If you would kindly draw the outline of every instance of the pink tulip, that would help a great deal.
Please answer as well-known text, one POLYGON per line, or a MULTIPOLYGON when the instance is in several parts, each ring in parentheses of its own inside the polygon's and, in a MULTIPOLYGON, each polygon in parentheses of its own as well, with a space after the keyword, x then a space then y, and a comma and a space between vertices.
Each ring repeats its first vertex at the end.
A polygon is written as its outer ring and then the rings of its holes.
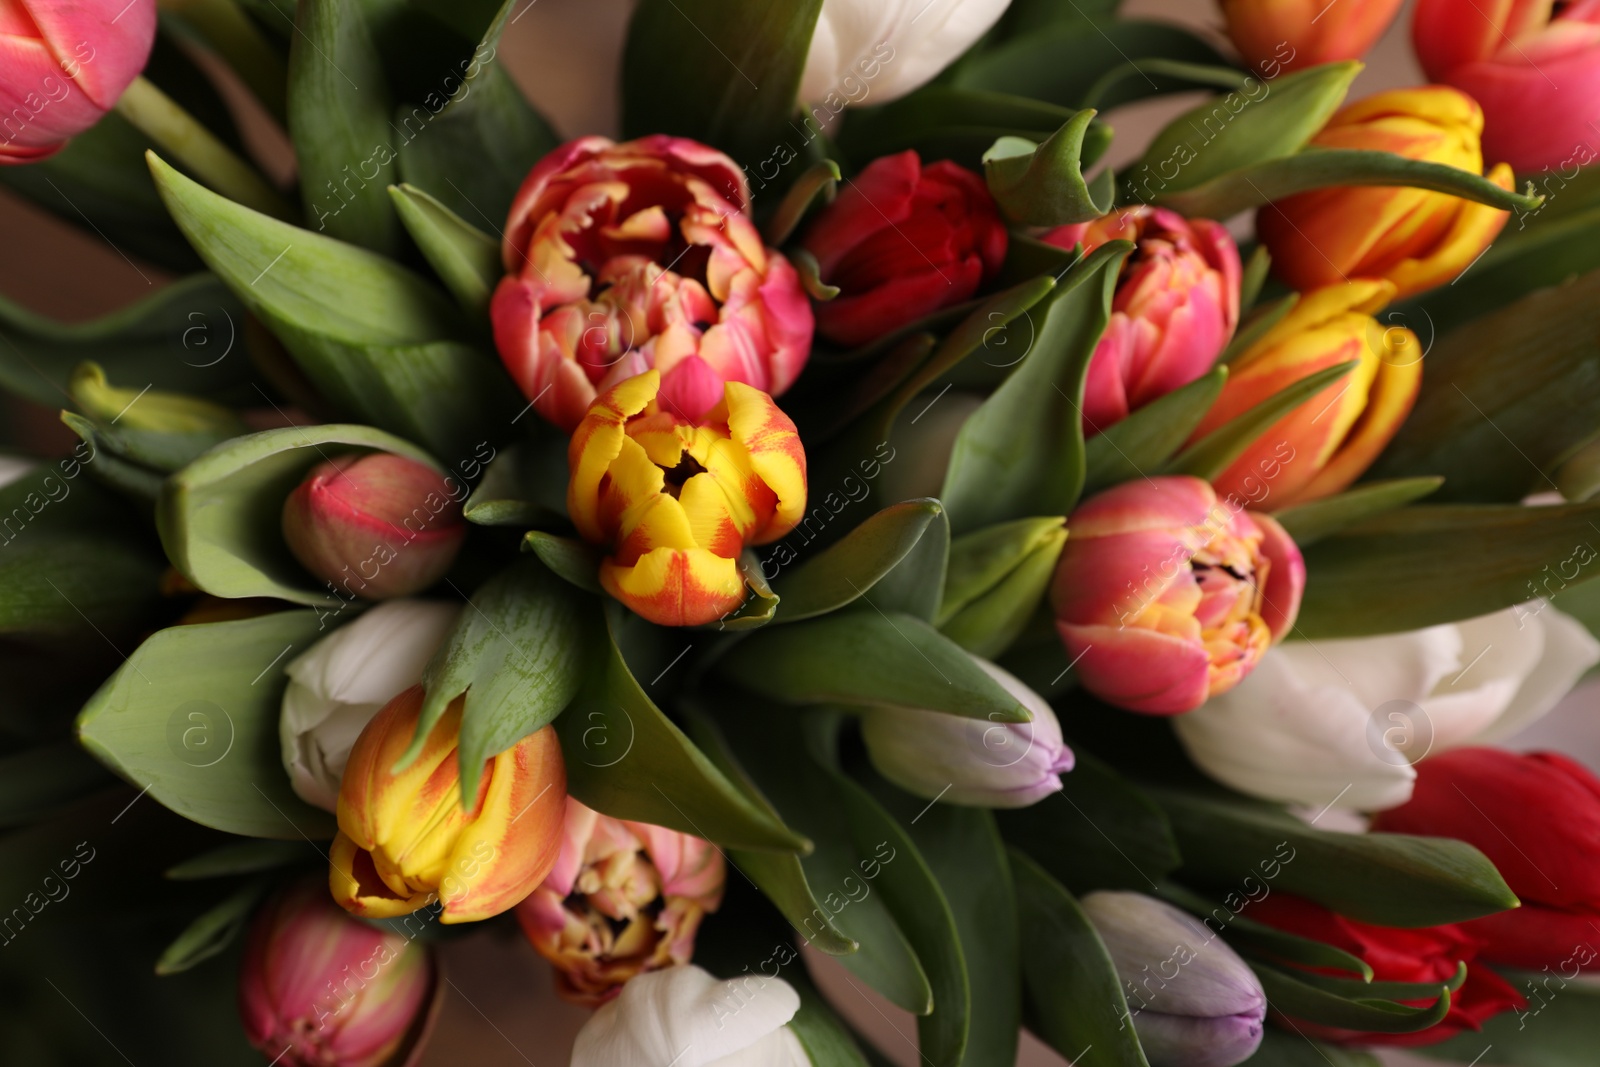
POLYGON ((1128 482, 1090 498, 1068 517, 1069 536, 1052 585, 1052 602, 1058 629, 1084 688, 1112 704, 1147 714, 1175 714, 1195 709, 1209 697, 1229 690, 1252 671, 1270 644, 1282 638, 1297 617, 1306 571, 1300 550, 1275 520, 1220 501, 1209 483, 1189 476, 1164 476, 1128 482))
POLYGON ((1484 111, 1483 156, 1510 163, 1519 173, 1578 166, 1595 160, 1600 140, 1600 0, 1559 3, 1548 0, 1418 0, 1413 23, 1413 43, 1422 66, 1430 79, 1454 86, 1474 98, 1484 111))
POLYGON ((794 269, 779 252, 765 247, 750 215, 750 194, 744 174, 733 160, 713 148, 680 138, 657 135, 621 144, 594 135, 568 143, 541 159, 522 185, 511 210, 501 251, 506 272, 490 305, 496 343, 507 369, 542 416, 571 433, 599 393, 652 367, 662 372, 661 402, 690 423, 699 421, 722 401, 725 381, 741 382, 774 396, 784 392, 798 376, 809 354, 814 325, 811 306, 794 269))
POLYGON ((537 890, 517 907, 517 918, 533 947, 557 968, 558 991, 570 1001, 595 1006, 614 997, 626 981, 639 974, 690 961, 700 920, 720 905, 725 879, 724 857, 710 842, 658 826, 614 819, 600 814, 569 797, 562 850, 554 868, 537 890))
POLYGON ((0 165, 31 163, 52 155, 71 138, 94 125, 143 69, 153 45, 157 13, 155 0, 0 0, 0 165))
POLYGON ((1187 219, 1168 209, 1141 205, 1122 209, 1091 222, 1059 227, 1044 236, 1046 242, 1069 249, 1081 243, 1086 253, 1112 240, 1131 240, 1137 245, 1122 269, 1113 301, 1113 313, 1091 361, 1082 411, 1086 436, 1101 432, 1136 409, 1204 375, 1230 340, 1238 321, 1242 269, 1236 245, 1223 226, 1206 219, 1187 219))
POLYGON ((269 901, 255 918, 244 955, 239 986, 240 1010, 249 1042, 280 1067, 408 1067, 419 1059, 440 1003, 437 969, 430 951, 402 936, 353 919, 331 901, 324 887, 316 881, 297 884, 269 901))

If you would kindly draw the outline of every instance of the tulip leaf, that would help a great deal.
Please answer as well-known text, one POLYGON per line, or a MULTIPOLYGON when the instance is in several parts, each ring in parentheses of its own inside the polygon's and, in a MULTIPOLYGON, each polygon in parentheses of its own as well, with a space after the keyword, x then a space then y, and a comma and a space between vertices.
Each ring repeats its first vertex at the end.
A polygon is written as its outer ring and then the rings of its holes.
POLYGON ((1318 830, 1273 805, 1241 798, 1146 786, 1148 794, 1165 810, 1185 862, 1179 877, 1226 885, 1272 867, 1274 888, 1308 898, 1358 921, 1388 926, 1419 927, 1464 921, 1516 907, 1517 900, 1493 866, 1478 850, 1459 840, 1383 833, 1353 834, 1318 830))
POLYGON ((842 177, 839 165, 831 159, 824 159, 808 169, 793 184, 763 226, 763 233, 766 244, 772 247, 781 247, 793 236, 809 210, 819 199, 825 204, 832 202, 836 194, 837 185, 842 177))
POLYGON ((840 612, 788 626, 768 628, 741 641, 718 662, 718 671, 763 696, 786 703, 835 703, 902 706, 1001 722, 1028 722, 1028 712, 961 649, 920 619, 906 614, 887 614, 868 608, 840 612))
POLYGON ((1501 975, 1529 1001, 1526 1010, 1511 1009, 1484 1020, 1478 1032, 1465 1032, 1428 1047, 1429 1057, 1455 1062, 1522 1067, 1588 1067, 1593 1062, 1596 1043, 1600 1038, 1600 992, 1584 981, 1571 981, 1580 965, 1576 958, 1587 945, 1578 945, 1566 959, 1539 972, 1505 969, 1501 975), (1571 975, 1565 969, 1570 965, 1574 969, 1571 975))
MULTIPOLYGON (((896 503, 872 515, 840 540, 786 573, 781 570, 785 562, 782 546, 768 554, 762 565, 763 573, 772 566, 774 587, 783 599, 774 620, 780 623, 797 621, 832 612, 856 601, 874 587, 916 548, 931 524, 943 511, 938 501, 929 499, 896 503)), ((791 559, 797 552, 791 547, 787 554, 791 559)))
POLYGON ((758 165, 787 143, 787 126, 795 106, 809 45, 823 0, 781 0, 756 5, 739 0, 641 0, 629 24, 622 65, 622 127, 627 138, 659 133, 677 134, 723 148, 743 164, 758 165))
POLYGON ((609 634, 572 705, 557 721, 567 770, 569 793, 586 805, 616 818, 647 822, 703 837, 725 848, 779 850, 808 853, 811 843, 748 799, 658 708, 634 677, 617 642, 628 624, 623 607, 613 601, 604 608, 609 634))
POLYGON ((1264 1029, 1262 1042, 1255 1054, 1245 1062, 1249 1067, 1383 1067, 1381 1062, 1374 1054, 1362 1049, 1315 1041, 1297 1030, 1288 1031, 1269 1024, 1264 1029))
POLYGON ((1097 112, 1087 109, 1076 113, 1040 144, 1016 135, 1000 137, 982 156, 988 186, 1003 214, 1012 222, 1035 226, 1055 226, 1088 221, 1104 215, 1113 206, 1115 191, 1111 170, 1105 169, 1093 181, 1086 181, 1082 172, 1085 136, 1097 112))
POLYGON ((1253 309, 1269 276, 1271 265, 1271 255, 1265 245, 1257 245, 1243 264, 1243 268, 1240 287, 1240 310, 1248 315, 1253 309))
POLYGON ((1287 972, 1259 963, 1251 963, 1272 1008, 1286 1016, 1326 1026, 1372 1033, 1414 1033, 1438 1024, 1449 1011, 1451 1000, 1450 988, 1442 983, 1434 988, 1435 1003, 1426 1007, 1409 1006, 1378 997, 1351 999, 1315 986, 1287 972))
POLYGON ((864 1038, 861 1042, 803 972, 785 977, 800 995, 800 1008, 786 1025, 798 1038, 811 1067, 885 1067, 889 1062, 874 1054, 871 1060, 863 1050, 864 1038))
POLYGON ((1175 883, 1165 882, 1152 893, 1201 919, 1209 930, 1223 935, 1228 944, 1246 955, 1257 955, 1272 963, 1288 963, 1340 971, 1359 976, 1359 982, 1365 986, 1374 976, 1373 968, 1361 958, 1327 943, 1296 935, 1245 917, 1252 898, 1233 890, 1228 898, 1236 902, 1238 910, 1228 904, 1217 904, 1175 883))
MULTIPOLYGON (((1068 250, 1018 232, 1010 234, 1006 257, 993 283, 996 288, 1013 286, 1033 279, 1043 274, 1056 278, 1062 277, 1071 266, 1082 258, 1082 244, 1068 250)), ((1002 369, 1015 365, 1013 360, 1003 365, 1002 369)))
POLYGON ((256 905, 270 886, 265 880, 254 880, 244 885, 195 919, 162 953, 155 965, 155 974, 165 976, 180 973, 220 954, 228 948, 244 930, 256 905))
MULTIPOLYGON (((481 481, 464 505, 463 514, 468 521, 481 525, 527 527, 565 522, 565 494, 568 477, 567 438, 542 431, 534 440, 519 442, 500 450, 490 459, 481 481)), ((463 473, 470 479, 476 471, 464 465, 463 473)))
POLYGON ((1595 577, 1595 523, 1600 520, 1600 502, 1540 507, 1513 505, 1416 505, 1377 516, 1317 542, 1306 553, 1308 580, 1297 627, 1297 635, 1310 639, 1396 632, 1477 617, 1541 596, 1556 597, 1571 584, 1595 577))
POLYGON ((746 598, 737 608, 714 621, 697 627, 701 631, 736 632, 760 628, 771 622, 780 605, 781 598, 773 592, 764 575, 761 562, 754 549, 746 548, 738 557, 737 568, 745 586, 746 598))
POLYGON ((1110 315, 1110 305, 1121 264, 1133 246, 1117 240, 1100 247, 1071 268, 1051 298, 1032 347, 1008 378, 965 423, 957 437, 941 497, 949 510, 953 534, 959 535, 997 523, 1044 514, 1068 514, 1078 499, 1086 476, 1081 407, 1088 365, 1110 315))
POLYGON ((937 512, 916 543, 899 562, 880 579, 871 596, 863 595, 862 599, 875 610, 891 614, 903 613, 925 622, 933 622, 941 602, 951 540, 947 513, 942 509, 937 512))
POLYGON ((1207 88, 1237 91, 1249 88, 1250 76, 1234 67, 1156 58, 1149 58, 1136 61, 1130 61, 1109 71, 1093 84, 1082 101, 1086 107, 1103 107, 1107 98, 1115 98, 1113 91, 1122 88, 1119 83, 1158 76, 1180 88, 1207 88))
POLYGON ((824 302, 836 299, 842 291, 839 287, 827 284, 821 278, 821 267, 814 255, 805 248, 795 248, 790 251, 789 255, 803 288, 813 301, 824 302))
POLYGON ((264 216, 225 199, 187 179, 152 154, 149 164, 168 209, 208 264, 293 355, 298 365, 332 404, 382 428, 426 444, 447 457, 466 457, 483 437, 484 424, 509 408, 515 391, 494 358, 460 341, 465 323, 446 296, 424 280, 385 257, 264 216))
MULTIPOLYGON (((925 161, 948 159, 970 169, 982 170, 984 154, 1001 138, 1010 136, 1034 142, 1044 141, 1078 114, 1079 110, 1024 97, 934 83, 882 107, 854 110, 840 132, 841 148, 858 158, 872 158, 909 149, 917 150, 925 161)), ((1092 122, 1092 111, 1081 120, 1087 128, 1076 133, 1082 140, 1062 162, 1067 168, 1089 167, 1109 145, 1110 131, 1103 123, 1092 122)))
POLYGON ((351 450, 383 450, 438 468, 430 456, 403 440, 366 426, 330 424, 275 429, 237 438, 210 451, 170 477, 163 486, 156 517, 162 541, 173 566, 204 591, 223 598, 273 597, 301 604, 342 608, 361 592, 347 581, 342 592, 329 583, 319 591, 313 578, 291 554, 281 532, 283 503, 313 467, 351 450))
POLYGON ((87 419, 63 411, 63 419, 70 427, 74 421, 92 424, 95 438, 117 457, 164 473, 182 467, 213 446, 250 431, 248 426, 232 409, 191 396, 145 387, 117 388, 108 381, 103 367, 88 361, 75 369, 68 387, 73 403, 88 415, 87 419))
POLYGON ((137 462, 130 455, 131 447, 123 436, 98 426, 89 420, 68 411, 62 411, 60 420, 84 442, 92 447, 96 455, 94 474, 97 481, 144 504, 152 504, 159 498, 163 480, 162 474, 137 462))
MULTIPOLYGON (((1218 358, 1218 366, 1224 366, 1247 351, 1290 313, 1297 305, 1300 299, 1300 293, 1290 293, 1258 311, 1242 324, 1231 341, 1218 358)), ((1252 257, 1252 265, 1257 261, 1252 257)))
POLYGON ((1050 1046, 1079 1067, 1149 1067, 1134 1032, 1121 981, 1103 942, 1074 897, 1024 853, 1014 848, 1010 851, 1020 925, 1028 932, 1028 949, 1021 956, 1028 1027, 1050 1046))
POLYGON ((317 855, 301 841, 255 839, 234 842, 217 847, 170 867, 166 872, 166 878, 177 881, 201 880, 257 873, 303 862, 317 855))
POLYGON ((1020 635, 1043 601, 1068 535, 1064 516, 1013 521, 970 533, 952 543, 944 593, 936 621, 939 630, 973 654, 992 659, 1002 654, 1020 635))
POLYGON ((297 798, 283 769, 278 729, 282 695, 287 679, 282 666, 323 635, 317 612, 294 610, 241 620, 178 626, 159 631, 147 639, 87 703, 77 719, 78 739, 100 760, 174 812, 203 825, 245 836, 287 839, 332 837, 334 817, 297 798))
POLYGON ((0 827, 9 828, 36 822, 56 811, 114 782, 104 767, 74 742, 59 742, 0 757, 0 827))
POLYGON ((1170 460, 1158 473, 1188 475, 1208 480, 1221 474, 1248 448, 1292 411, 1338 381, 1358 366, 1358 361, 1351 360, 1318 371, 1294 382, 1196 441, 1170 460))
POLYGON ((1437 490, 1445 479, 1437 477, 1421 477, 1364 483, 1337 495, 1282 509, 1272 513, 1299 546, 1303 548, 1363 520, 1395 510, 1429 495, 1437 490))
POLYGON ((535 530, 526 534, 523 543, 524 550, 533 552, 550 571, 578 588, 590 593, 599 594, 603 592, 598 575, 602 555, 597 548, 579 540, 562 537, 535 530))
POLYGON ((401 222, 441 281, 467 314, 481 318, 487 316, 491 296, 502 274, 499 242, 467 222, 437 199, 413 185, 389 186, 388 192, 401 222))
POLYGON ((1113 485, 1143 477, 1147 472, 1160 470, 1199 425, 1223 389, 1227 376, 1227 367, 1218 366, 1204 376, 1149 403, 1085 442, 1086 477, 1084 494, 1088 495, 1113 485))

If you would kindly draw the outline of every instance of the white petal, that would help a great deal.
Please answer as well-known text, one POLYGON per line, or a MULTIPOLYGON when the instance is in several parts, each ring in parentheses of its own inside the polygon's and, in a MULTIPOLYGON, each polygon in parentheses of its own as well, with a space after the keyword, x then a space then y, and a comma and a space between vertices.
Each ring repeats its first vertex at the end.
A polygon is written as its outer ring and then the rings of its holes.
POLYGON ((825 0, 808 54, 800 92, 802 102, 823 102, 830 94, 855 104, 879 104, 898 98, 928 82, 993 26, 1011 0, 825 0))
POLYGON ((24 476, 37 465, 34 461, 25 458, 0 455, 0 488, 10 485, 24 476))
POLYGON ((1516 616, 1519 624, 1529 628, 1538 627, 1543 633, 1543 653, 1538 663, 1524 679, 1503 715, 1478 738, 1479 742, 1497 741, 1507 737, 1547 714, 1588 670, 1600 662, 1600 644, 1581 623, 1544 600, 1510 609, 1507 613, 1516 616))
POLYGON ((767 1055, 761 1043, 787 1024, 799 1007, 799 995, 783 980, 757 977, 721 982, 694 965, 683 965, 637 976, 628 982, 616 999, 601 1007, 577 1035, 570 1067, 659 1067, 670 1062, 675 1067, 751 1067, 782 1064, 783 1060, 745 1059, 735 1054, 767 1055))
POLYGON ((811 1067, 811 1061, 793 1030, 786 1026, 741 1051, 715 1061, 707 1067, 811 1067))
POLYGON ((1288 642, 1273 649, 1291 660, 1297 676, 1308 686, 1339 686, 1349 690, 1370 710, 1395 699, 1419 702, 1434 691, 1436 685, 1460 672, 1462 637, 1454 626, 1444 625, 1408 632, 1347 639, 1288 642))

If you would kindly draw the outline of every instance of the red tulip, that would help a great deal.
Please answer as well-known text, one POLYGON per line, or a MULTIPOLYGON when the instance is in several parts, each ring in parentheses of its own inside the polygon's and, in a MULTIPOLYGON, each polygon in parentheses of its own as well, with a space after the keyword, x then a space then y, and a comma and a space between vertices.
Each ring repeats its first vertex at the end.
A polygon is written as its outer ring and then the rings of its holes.
POLYGON ((506 271, 490 306, 496 343, 506 367, 540 414, 571 433, 596 397, 620 381, 652 368, 662 373, 662 401, 688 422, 697 421, 722 401, 724 382, 740 382, 776 396, 792 385, 808 358, 814 325, 811 308, 794 269, 780 253, 765 247, 750 215, 750 193, 743 173, 733 160, 713 148, 682 138, 651 136, 619 145, 603 137, 586 137, 561 146, 538 163, 524 182, 512 207, 501 251, 506 271))
POLYGON ((152 49, 156 28, 157 4, 151 0, 0 0, 0 165, 36 162, 58 151, 71 138, 95 124, 143 69, 152 49))
POLYGON ((1006 255, 1008 235, 983 178, 947 160, 924 166, 915 150, 877 159, 863 170, 815 220, 801 243, 817 259, 823 281, 842 290, 838 297, 817 307, 818 332, 831 341, 847 347, 862 345, 922 317, 971 297, 999 268, 1006 255))
MULTIPOLYGON (((1497 973, 1475 962, 1482 942, 1459 925, 1418 928, 1396 928, 1371 925, 1341 916, 1314 902, 1277 891, 1249 906, 1250 919, 1338 947, 1365 961, 1374 970, 1374 980, 1444 984, 1457 974, 1461 963, 1469 965, 1465 982, 1452 996, 1449 1012, 1441 1022, 1425 1030, 1409 1034, 1384 1034, 1336 1030, 1296 1019, 1294 1028, 1309 1035, 1366 1045, 1422 1046, 1434 1044, 1467 1030, 1477 1031, 1484 1021, 1507 1010, 1524 1008, 1528 1002, 1497 973)), ((1433 998, 1415 1003, 1430 1004, 1433 998)))
POLYGON ((1483 958, 1530 969, 1599 966, 1600 922, 1600 779, 1574 761, 1555 753, 1518 754, 1491 748, 1458 748, 1420 761, 1410 802, 1376 816, 1373 828, 1391 832, 1450 837, 1468 842, 1486 854, 1522 903, 1523 907, 1470 922, 1465 927, 1484 941, 1483 958))
POLYGON ((1550 0, 1418 0, 1413 22, 1413 41, 1419 60, 1430 79, 1450 84, 1472 96, 1484 109, 1483 151, 1491 159, 1508 161, 1519 173, 1575 166, 1594 161, 1600 140, 1595 124, 1600 121, 1600 0, 1560 3, 1550 0))
POLYGON ((1113 313, 1090 364, 1082 412, 1086 434, 1098 433, 1136 409, 1206 374, 1231 338, 1239 317, 1241 266, 1236 245, 1224 227, 1207 219, 1186 219, 1167 209, 1142 205, 1121 209, 1091 222, 1060 227, 1044 236, 1045 242, 1069 249, 1081 243, 1086 253, 1112 240, 1132 240, 1137 247, 1121 271, 1112 307, 1113 313))

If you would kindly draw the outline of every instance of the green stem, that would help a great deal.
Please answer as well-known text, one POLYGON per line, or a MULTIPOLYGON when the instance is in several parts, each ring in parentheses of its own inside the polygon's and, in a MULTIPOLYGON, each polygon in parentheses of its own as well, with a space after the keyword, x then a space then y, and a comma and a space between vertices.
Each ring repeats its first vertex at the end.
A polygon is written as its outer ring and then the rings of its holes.
POLYGON ((116 110, 155 142, 167 156, 208 187, 246 207, 282 219, 293 221, 297 216, 295 209, 257 170, 238 156, 169 97, 142 76, 130 85, 118 102, 116 110))
POLYGON ((233 0, 159 0, 159 8, 188 24, 233 70, 279 123, 285 122, 287 76, 284 61, 259 28, 233 0))

